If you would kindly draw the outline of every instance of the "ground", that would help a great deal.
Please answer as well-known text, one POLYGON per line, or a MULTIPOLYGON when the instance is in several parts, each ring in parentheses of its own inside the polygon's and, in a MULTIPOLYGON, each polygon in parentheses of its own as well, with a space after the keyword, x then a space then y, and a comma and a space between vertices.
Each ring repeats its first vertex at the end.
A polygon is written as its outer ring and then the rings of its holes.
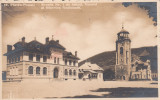
POLYGON ((158 97, 158 82, 156 81, 99 81, 89 81, 76 80, 72 81, 49 81, 51 82, 45 81, 47 82, 43 81, 44 82, 39 81, 17 82, 3 82, 2 87, 3 91, 2 93, 3 99, 12 98, 106 98, 111 97, 109 98, 118 97, 158 97))

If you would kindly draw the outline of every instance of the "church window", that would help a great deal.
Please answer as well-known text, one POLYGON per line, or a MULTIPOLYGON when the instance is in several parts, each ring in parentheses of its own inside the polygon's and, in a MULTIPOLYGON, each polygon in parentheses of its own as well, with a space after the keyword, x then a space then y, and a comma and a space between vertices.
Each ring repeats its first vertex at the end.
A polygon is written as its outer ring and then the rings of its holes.
POLYGON ((45 56, 43 56, 43 62, 47 62, 47 57, 45 56))
POLYGON ((36 55, 36 61, 40 61, 40 55, 36 55))
POLYGON ((128 51, 126 51, 126 64, 128 64, 128 51))
POLYGON ((120 47, 120 54, 123 54, 123 47, 120 47))
POLYGON ((56 57, 54 57, 54 62, 56 65, 56 57))
POLYGON ((72 75, 72 70, 70 68, 69 73, 69 75, 72 75))
POLYGON ((33 61, 33 54, 29 54, 29 61, 33 61))
POLYGON ((40 67, 36 67, 36 74, 39 75, 40 73, 40 67))
POLYGON ((28 70, 28 74, 33 74, 33 67, 31 66, 29 66, 28 70))
POLYGON ((43 75, 47 75, 47 68, 45 66, 43 69, 43 75))
POLYGON ((73 73, 74 76, 76 76, 76 70, 74 70, 73 73))
POLYGON ((65 69, 65 75, 68 75, 68 71, 69 70, 65 69))
POLYGON ((67 65, 67 59, 65 59, 65 65, 67 65))

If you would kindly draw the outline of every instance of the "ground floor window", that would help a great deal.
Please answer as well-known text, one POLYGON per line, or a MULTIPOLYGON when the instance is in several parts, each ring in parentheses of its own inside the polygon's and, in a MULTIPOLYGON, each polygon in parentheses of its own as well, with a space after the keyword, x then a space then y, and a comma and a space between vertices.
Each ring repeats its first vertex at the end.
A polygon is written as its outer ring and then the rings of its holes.
POLYGON ((33 66, 29 66, 28 70, 28 74, 33 74, 33 66))
POLYGON ((76 76, 76 70, 74 70, 73 73, 74 76, 76 76))
POLYGON ((40 73, 40 67, 37 67, 36 70, 36 74, 39 75, 40 73))
POLYGON ((65 69, 65 75, 68 75, 68 71, 69 70, 65 69))
POLYGON ((72 70, 69 70, 69 75, 72 75, 72 70))
POLYGON ((45 66, 43 69, 43 75, 47 75, 47 68, 45 66))

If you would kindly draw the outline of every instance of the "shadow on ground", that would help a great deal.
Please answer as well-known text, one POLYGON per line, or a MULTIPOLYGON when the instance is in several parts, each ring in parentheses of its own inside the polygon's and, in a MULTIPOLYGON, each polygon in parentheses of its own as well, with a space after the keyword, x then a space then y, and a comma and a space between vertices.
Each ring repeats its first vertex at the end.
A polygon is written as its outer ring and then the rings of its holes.
POLYGON ((85 95, 70 97, 63 97, 66 98, 118 98, 133 97, 135 98, 140 97, 158 97, 158 88, 134 88, 124 87, 121 87, 117 88, 100 88, 96 90, 92 90, 92 92, 103 92, 104 94, 100 95, 102 96, 90 95, 85 95), (110 92, 110 94, 106 94, 104 92, 110 92))

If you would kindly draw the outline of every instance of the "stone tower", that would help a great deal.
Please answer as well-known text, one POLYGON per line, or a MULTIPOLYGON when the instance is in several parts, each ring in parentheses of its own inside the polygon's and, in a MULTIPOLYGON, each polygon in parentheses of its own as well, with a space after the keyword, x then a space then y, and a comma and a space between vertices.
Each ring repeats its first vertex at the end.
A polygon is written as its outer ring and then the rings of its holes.
POLYGON ((115 73, 115 79, 118 80, 129 80, 130 78, 131 61, 131 41, 129 37, 129 32, 123 29, 125 28, 123 26, 122 29, 117 35, 116 46, 116 58, 115 73))

